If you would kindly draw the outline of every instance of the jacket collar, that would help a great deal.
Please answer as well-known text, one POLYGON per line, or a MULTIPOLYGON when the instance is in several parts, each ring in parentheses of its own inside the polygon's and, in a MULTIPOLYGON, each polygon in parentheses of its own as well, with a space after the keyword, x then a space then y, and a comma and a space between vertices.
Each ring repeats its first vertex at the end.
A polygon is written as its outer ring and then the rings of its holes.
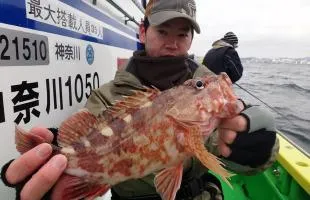
POLYGON ((115 75, 114 80, 114 84, 119 86, 124 85, 128 85, 136 89, 143 89, 144 87, 140 81, 132 74, 124 70, 118 70, 115 75))
POLYGON ((212 44, 213 49, 214 48, 216 48, 229 47, 234 48, 233 45, 232 45, 225 41, 221 39, 216 41, 212 44))
POLYGON ((128 84, 133 85, 140 87, 143 85, 150 87, 153 86, 161 90, 169 89, 170 88, 183 83, 186 80, 193 77, 193 73, 194 73, 198 66, 198 65, 187 56, 173 57, 160 57, 156 58, 150 57, 146 55, 145 51, 136 51, 129 61, 127 66, 125 70, 128 73, 117 73, 115 80, 117 84, 128 84), (130 75, 127 74, 130 73, 130 75))

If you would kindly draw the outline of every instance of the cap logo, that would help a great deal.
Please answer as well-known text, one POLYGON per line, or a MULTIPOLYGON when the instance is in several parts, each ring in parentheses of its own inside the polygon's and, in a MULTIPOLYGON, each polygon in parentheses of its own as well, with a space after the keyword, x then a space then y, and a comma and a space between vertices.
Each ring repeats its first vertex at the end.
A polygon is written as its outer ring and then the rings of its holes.
POLYGON ((149 16, 151 13, 151 11, 154 6, 154 4, 159 0, 150 0, 148 4, 147 5, 145 12, 145 16, 149 16))
POLYGON ((196 7, 194 2, 189 2, 188 5, 189 13, 188 13, 191 17, 195 18, 196 16, 196 11, 195 7, 196 7))

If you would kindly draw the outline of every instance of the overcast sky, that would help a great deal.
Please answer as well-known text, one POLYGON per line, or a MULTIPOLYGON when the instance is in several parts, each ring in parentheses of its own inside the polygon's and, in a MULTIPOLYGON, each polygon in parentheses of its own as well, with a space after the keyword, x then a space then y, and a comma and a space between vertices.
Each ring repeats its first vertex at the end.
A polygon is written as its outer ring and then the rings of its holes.
POLYGON ((211 48, 213 41, 221 38, 227 31, 232 31, 239 37, 239 46, 237 50, 241 58, 242 57, 310 57, 310 0, 196 0, 197 8, 197 20, 201 29, 201 34, 196 34, 190 51, 198 56, 203 56, 207 50, 211 48))

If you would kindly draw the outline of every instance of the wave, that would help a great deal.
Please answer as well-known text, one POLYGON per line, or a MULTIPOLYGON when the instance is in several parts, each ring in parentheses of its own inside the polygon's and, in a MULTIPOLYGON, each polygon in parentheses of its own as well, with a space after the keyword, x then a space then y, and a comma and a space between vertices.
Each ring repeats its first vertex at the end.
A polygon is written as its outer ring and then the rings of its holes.
POLYGON ((293 114, 288 114, 287 116, 288 118, 293 120, 297 120, 301 122, 305 122, 310 124, 310 120, 308 119, 302 118, 301 116, 293 114))
POLYGON ((289 90, 294 90, 298 92, 302 92, 303 94, 310 93, 310 89, 306 88, 303 87, 297 84, 293 83, 284 83, 286 84, 272 83, 257 84, 249 83, 243 83, 243 85, 247 85, 248 87, 255 88, 255 87, 259 89, 263 88, 264 87, 270 88, 279 87, 282 89, 289 90))
MULTIPOLYGON (((245 68, 246 74, 239 82, 240 86, 246 89, 273 108, 274 110, 270 109, 276 121, 276 126, 278 130, 280 130, 289 138, 304 150, 310 154, 310 130, 309 126, 310 122, 310 84, 309 80, 310 74, 310 69, 308 66, 302 68, 298 66, 276 64, 271 67, 264 68, 259 64, 252 63, 250 67, 245 68)), ((256 103, 262 105, 262 104, 246 92, 237 90, 238 94, 252 104, 256 103)))
POLYGON ((273 106, 273 108, 279 111, 283 111, 286 112, 290 110, 288 107, 287 107, 273 106))
POLYGON ((290 83, 288 84, 284 84, 278 85, 282 88, 286 88, 285 89, 289 88, 287 89, 292 89, 302 92, 310 93, 310 89, 307 89, 298 85, 294 83, 290 83))
POLYGON ((270 79, 280 79, 287 80, 292 79, 288 76, 284 75, 280 76, 282 75, 270 75, 265 78, 270 79))
POLYGON ((254 72, 251 72, 251 75, 263 75, 265 73, 258 71, 254 72))
POLYGON ((275 107, 273 108, 279 112, 277 113, 281 113, 283 115, 276 115, 275 118, 278 122, 278 124, 283 126, 287 126, 291 125, 291 127, 295 127, 298 129, 300 129, 302 127, 306 127, 307 124, 310 124, 310 118, 309 120, 306 116, 302 116, 301 114, 293 114, 287 112, 290 112, 290 109, 281 107, 275 107), (288 121, 291 124, 287 124, 288 121))

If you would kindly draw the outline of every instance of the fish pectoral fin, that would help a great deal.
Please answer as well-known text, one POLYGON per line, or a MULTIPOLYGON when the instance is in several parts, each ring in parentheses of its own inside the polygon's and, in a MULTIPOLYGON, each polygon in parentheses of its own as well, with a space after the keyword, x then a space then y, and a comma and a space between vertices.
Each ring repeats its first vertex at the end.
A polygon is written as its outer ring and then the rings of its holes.
POLYGON ((67 175, 66 175, 62 181, 63 181, 65 186, 64 190, 62 194, 62 198, 60 199, 95 199, 95 198, 103 195, 110 189, 110 185, 106 184, 101 184, 88 182, 81 178, 73 176, 67 175))
POLYGON ((16 149, 22 154, 28 151, 38 145, 45 142, 44 138, 40 137, 39 135, 29 134, 25 130, 18 126, 16 126, 15 129, 15 139, 16 149))
POLYGON ((183 172, 183 164, 182 162, 175 167, 166 168, 156 175, 155 180, 154 180, 157 192, 160 194, 163 200, 174 200, 177 192, 179 189, 181 184, 183 172))
POLYGON ((200 133, 200 131, 199 127, 193 127, 190 129, 189 135, 192 136, 187 138, 185 148, 187 152, 189 152, 195 156, 205 167, 219 175, 232 189, 232 186, 229 181, 228 179, 233 175, 227 171, 224 167, 225 166, 219 158, 208 151, 205 146, 203 137, 200 133))

